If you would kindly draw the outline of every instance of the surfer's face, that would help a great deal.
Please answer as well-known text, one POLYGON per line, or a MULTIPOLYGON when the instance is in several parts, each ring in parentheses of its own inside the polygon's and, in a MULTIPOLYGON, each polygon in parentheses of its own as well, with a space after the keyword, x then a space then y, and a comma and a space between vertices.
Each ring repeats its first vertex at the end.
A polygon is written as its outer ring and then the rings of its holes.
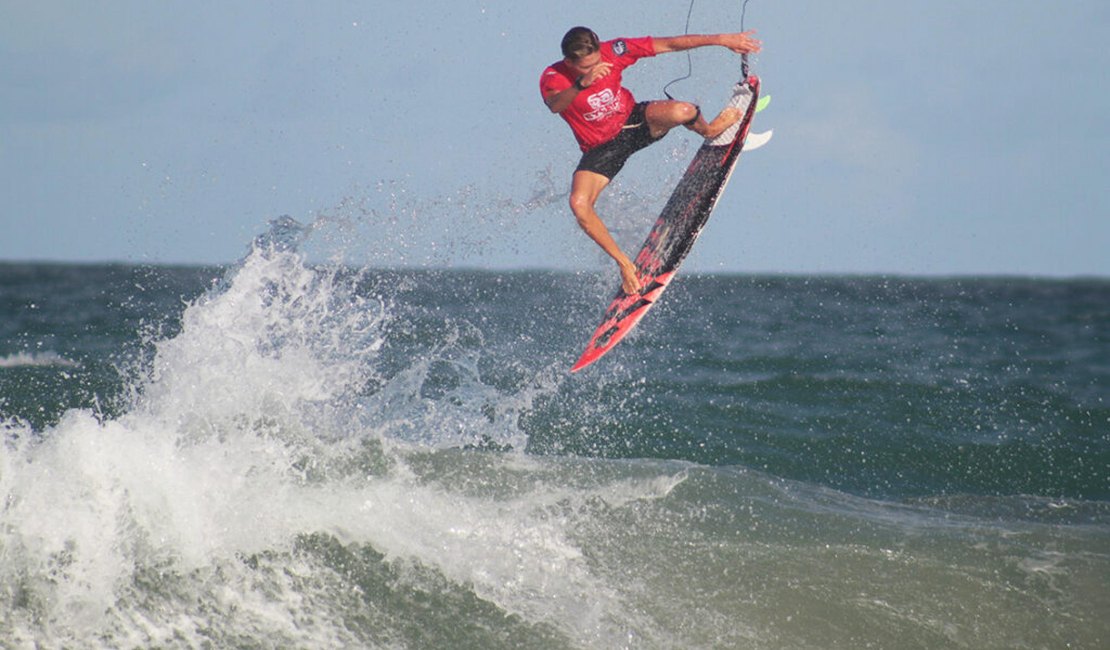
POLYGON ((565 59, 567 65, 579 75, 584 75, 590 72, 595 66, 601 62, 601 56, 600 51, 595 51, 577 59, 565 59))

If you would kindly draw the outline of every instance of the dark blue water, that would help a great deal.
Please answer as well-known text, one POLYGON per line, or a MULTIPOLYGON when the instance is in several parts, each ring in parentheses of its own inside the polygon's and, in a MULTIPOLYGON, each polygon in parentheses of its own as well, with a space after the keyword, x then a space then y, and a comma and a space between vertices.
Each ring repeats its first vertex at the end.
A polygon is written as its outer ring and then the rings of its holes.
POLYGON ((1104 280, 681 276, 641 327, 600 362, 575 376, 566 372, 594 328, 612 287, 591 274, 392 271, 309 265, 295 250, 270 241, 232 269, 0 264, 0 638, 12 647, 102 645, 114 647, 587 647, 920 648, 1105 647, 1110 635, 1110 283, 1104 280))

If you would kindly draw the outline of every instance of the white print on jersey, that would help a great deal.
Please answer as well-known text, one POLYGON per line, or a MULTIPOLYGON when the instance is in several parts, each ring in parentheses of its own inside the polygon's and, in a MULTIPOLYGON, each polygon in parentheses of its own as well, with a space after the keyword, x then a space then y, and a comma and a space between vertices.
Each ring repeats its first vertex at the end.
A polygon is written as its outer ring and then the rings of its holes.
POLYGON ((586 121, 594 121, 601 120, 620 111, 621 107, 619 96, 612 91, 612 89, 607 88, 588 97, 587 102, 593 110, 583 116, 586 121))

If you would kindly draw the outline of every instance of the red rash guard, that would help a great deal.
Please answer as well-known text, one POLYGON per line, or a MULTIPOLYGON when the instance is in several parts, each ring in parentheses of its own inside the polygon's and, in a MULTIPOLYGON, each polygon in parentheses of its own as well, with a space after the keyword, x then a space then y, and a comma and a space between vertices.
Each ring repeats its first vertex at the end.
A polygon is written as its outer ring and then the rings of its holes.
MULTIPOLYGON (((635 103, 632 93, 621 85, 623 70, 642 58, 656 55, 652 37, 614 39, 600 44, 601 60, 613 64, 610 73, 579 93, 561 115, 571 128, 582 150, 586 151, 615 137, 625 123, 635 103)), ((577 75, 562 60, 546 68, 540 78, 541 96, 545 98, 555 92, 559 92, 573 85, 577 75)))

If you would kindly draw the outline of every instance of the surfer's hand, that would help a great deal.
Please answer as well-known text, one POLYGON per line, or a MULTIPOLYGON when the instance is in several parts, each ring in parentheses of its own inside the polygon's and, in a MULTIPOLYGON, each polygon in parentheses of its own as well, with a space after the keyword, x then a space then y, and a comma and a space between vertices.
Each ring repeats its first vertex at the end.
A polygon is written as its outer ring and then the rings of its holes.
POLYGON ((612 64, 604 61, 600 61, 589 70, 582 78, 582 83, 586 88, 594 84, 597 80, 606 76, 611 73, 612 64))
POLYGON ((722 45, 739 54, 752 53, 757 53, 761 50, 762 42, 753 37, 754 30, 750 30, 745 32, 739 33, 725 34, 721 35, 722 41, 722 45))
POLYGON ((627 294, 636 294, 641 290, 642 286, 638 278, 638 273, 634 264, 628 262, 620 264, 620 271, 622 279, 622 290, 627 294))

